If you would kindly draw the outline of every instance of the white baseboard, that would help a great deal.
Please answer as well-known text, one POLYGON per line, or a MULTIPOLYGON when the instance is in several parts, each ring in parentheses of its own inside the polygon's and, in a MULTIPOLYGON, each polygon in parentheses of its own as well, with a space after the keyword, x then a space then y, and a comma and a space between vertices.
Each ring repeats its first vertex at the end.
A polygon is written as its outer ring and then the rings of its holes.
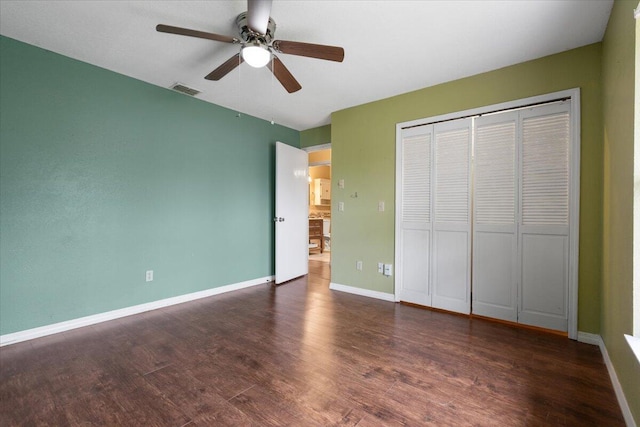
POLYGON ((44 326, 8 334, 0 335, 0 347, 49 335, 99 323, 141 313, 165 307, 195 300, 228 292, 246 288, 270 282, 274 280, 274 275, 265 277, 227 285, 187 294, 133 306, 79 318, 44 326))
POLYGON ((601 339, 600 335, 584 332, 578 331, 577 341, 588 344, 595 345, 600 347, 603 343, 602 339, 601 339))
POLYGON ((625 421, 628 427, 637 427, 623 391, 605 345, 600 335, 583 332, 578 332, 578 341, 599 346, 602 355, 609 374, 619 404, 625 421))
POLYGON ((363 296, 364 296, 387 301, 395 302, 395 295, 393 294, 376 291, 355 287, 334 283, 330 283, 329 289, 363 296))

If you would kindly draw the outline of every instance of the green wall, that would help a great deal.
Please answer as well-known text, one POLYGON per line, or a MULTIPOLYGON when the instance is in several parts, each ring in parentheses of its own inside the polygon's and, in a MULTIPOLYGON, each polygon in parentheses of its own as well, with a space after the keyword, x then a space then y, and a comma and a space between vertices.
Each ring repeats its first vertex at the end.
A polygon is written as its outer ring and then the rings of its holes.
POLYGON ((639 2, 635 1, 615 1, 603 42, 603 100, 604 134, 604 212, 602 316, 601 334, 635 419, 640 421, 640 365, 625 341, 623 334, 633 334, 633 219, 634 102, 635 58, 636 53, 635 38, 635 22, 633 11, 639 2))
POLYGON ((602 222, 602 166, 601 62, 601 44, 594 44, 585 47, 367 104, 335 112, 332 116, 331 130, 333 183, 345 179, 345 189, 332 188, 332 282, 345 285, 389 293, 394 293, 393 279, 377 273, 376 262, 394 262, 394 233, 395 129, 396 123, 454 112, 577 87, 581 88, 581 209, 580 226, 579 309, 579 331, 598 333, 600 326, 600 305, 602 222), (386 201, 386 212, 377 212, 378 201, 386 201), (356 271, 356 260, 363 260, 363 272, 356 271), (337 212, 338 201, 345 202, 345 212, 337 212))
POLYGON ((326 144, 331 142, 331 125, 327 125, 319 127, 313 128, 300 132, 300 144, 302 148, 318 145, 326 144))
POLYGON ((245 115, 236 119, 235 112, 3 37, 0 48, 0 335, 174 296, 271 275, 274 271, 273 245, 274 147, 276 139, 299 147, 299 132, 245 115), (154 282, 145 283, 145 270, 154 269, 154 282))

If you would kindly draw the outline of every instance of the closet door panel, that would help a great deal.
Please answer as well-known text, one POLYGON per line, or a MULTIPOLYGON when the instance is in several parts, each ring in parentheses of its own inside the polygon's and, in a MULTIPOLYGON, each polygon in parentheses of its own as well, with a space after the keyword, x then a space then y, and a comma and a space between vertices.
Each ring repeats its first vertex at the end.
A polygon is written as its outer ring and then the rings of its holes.
POLYGON ((431 306, 430 280, 432 220, 432 205, 431 201, 432 187, 432 125, 402 130, 402 137, 397 157, 397 206, 396 227, 398 231, 396 241, 396 287, 399 300, 427 306, 431 306))
POLYGON ((430 233, 428 230, 402 230, 402 246, 401 250, 403 259, 402 264, 402 291, 401 300, 427 306, 431 305, 429 288, 430 262, 430 248, 431 244, 430 233))
POLYGON ((517 248, 515 232, 487 232, 475 231, 474 236, 473 271, 474 278, 473 283, 473 313, 478 315, 516 322, 517 320, 516 253, 517 248))
POLYGON ((434 215, 433 232, 434 236, 433 255, 433 285, 432 302, 434 307, 467 314, 470 312, 470 302, 471 210, 470 173, 471 141, 471 119, 461 119, 434 125, 434 215))
POLYGON ((516 322, 517 318, 517 228, 516 224, 517 200, 517 146, 518 112, 508 112, 476 119, 475 123, 474 168, 473 277, 472 283, 473 291, 472 310, 474 314, 516 322))
POLYGON ((518 320, 522 323, 562 331, 568 331, 569 238, 569 203, 570 173, 569 166, 570 126, 569 103, 535 108, 522 111, 521 137, 522 141, 521 170, 522 176, 520 186, 521 197, 520 210, 521 215, 519 243, 521 284, 518 320))
POLYGON ((532 234, 522 234, 522 292, 520 304, 519 322, 525 324, 556 330, 566 331, 567 319, 568 258, 568 237, 564 235, 532 234))
POLYGON ((437 307, 448 310, 462 312, 466 312, 468 298, 468 273, 469 269, 468 260, 469 245, 468 244, 468 231, 436 230, 435 235, 435 262, 436 267, 434 282, 434 296, 437 296, 437 307))

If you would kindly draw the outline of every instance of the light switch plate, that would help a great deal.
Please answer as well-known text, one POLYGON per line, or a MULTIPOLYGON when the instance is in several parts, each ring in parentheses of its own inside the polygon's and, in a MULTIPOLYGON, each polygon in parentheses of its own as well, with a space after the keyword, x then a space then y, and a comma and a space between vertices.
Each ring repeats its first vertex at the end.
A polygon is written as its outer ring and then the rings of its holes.
POLYGON ((385 208, 385 202, 383 201, 379 201, 378 204, 378 211, 380 212, 384 212, 385 208))
POLYGON ((340 179, 338 182, 338 187, 342 189, 344 189, 345 183, 344 184, 344 179, 340 179))
POLYGON ((340 202, 339 201, 338 206, 339 211, 344 211, 344 202, 340 202))

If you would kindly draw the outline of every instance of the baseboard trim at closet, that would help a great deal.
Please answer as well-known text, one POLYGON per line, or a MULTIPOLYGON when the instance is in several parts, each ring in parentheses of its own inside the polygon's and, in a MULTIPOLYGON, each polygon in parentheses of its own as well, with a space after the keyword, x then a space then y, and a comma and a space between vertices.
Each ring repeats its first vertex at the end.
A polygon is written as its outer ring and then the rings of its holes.
POLYGON ((404 301, 398 301, 403 305, 414 307, 431 311, 465 317, 470 319, 474 319, 502 324, 520 329, 523 329, 541 332, 564 337, 568 337, 567 332, 548 329, 505 320, 499 319, 473 314, 469 314, 451 311, 447 310, 423 305, 404 301))
POLYGON ((496 323, 498 323, 517 328, 540 332, 549 334, 556 335, 568 338, 568 333, 564 331, 560 331, 521 323, 514 322, 506 320, 493 318, 474 314, 470 314, 471 318, 496 323))
POLYGON ((415 303, 404 301, 399 301, 400 304, 421 309, 437 312, 441 313, 454 315, 469 318, 472 316, 470 314, 462 313, 448 310, 434 307, 427 306, 415 303))
POLYGON ((145 312, 191 301, 224 293, 267 283, 274 281, 274 275, 264 277, 218 287, 182 295, 124 308, 96 314, 48 325, 3 335, 0 335, 0 347, 38 338, 87 326, 145 312))
POLYGON ((601 335, 584 332, 580 332, 579 330, 578 334, 577 341, 593 345, 599 346, 599 347, 603 345, 603 342, 600 336, 601 335))
POLYGON ((386 301, 395 302, 395 295, 393 294, 376 291, 360 288, 339 284, 331 282, 329 288, 332 290, 349 293, 372 298, 378 299, 386 301))

